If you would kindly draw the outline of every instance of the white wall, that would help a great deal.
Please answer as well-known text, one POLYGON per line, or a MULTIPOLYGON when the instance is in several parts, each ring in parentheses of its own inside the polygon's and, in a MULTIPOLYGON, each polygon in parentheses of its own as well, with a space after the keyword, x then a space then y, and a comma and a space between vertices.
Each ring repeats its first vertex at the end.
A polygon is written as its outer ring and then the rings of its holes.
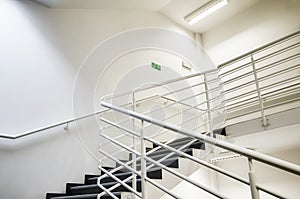
MULTIPOLYGON (((76 116, 74 109, 74 98, 73 87, 80 65, 92 48, 110 36, 125 30, 140 27, 159 27, 177 31, 187 35, 192 36, 164 17, 158 14, 150 12, 128 12, 109 10, 83 10, 49 9, 30 1, 2 0, 0 4, 0 66, 0 90, 1 96, 0 111, 0 133, 15 135, 19 133, 76 116)), ((0 172, 0 199, 22 198, 26 199, 43 198, 48 191, 56 192, 64 190, 64 183, 68 181, 78 182, 82 181, 83 173, 96 173, 97 162, 85 151, 78 138, 79 134, 90 151, 96 152, 99 143, 98 128, 94 125, 96 117, 76 123, 78 126, 70 125, 70 129, 67 133, 60 127, 15 141, 0 140, 0 157, 1 161, 0 172)), ((78 100, 83 103, 90 103, 83 98, 78 100)))
POLYGON ((202 34, 203 43, 204 47, 211 58, 217 65, 229 60, 256 48, 300 29, 300 2, 296 0, 262 0, 250 8, 242 12, 218 26, 202 34))

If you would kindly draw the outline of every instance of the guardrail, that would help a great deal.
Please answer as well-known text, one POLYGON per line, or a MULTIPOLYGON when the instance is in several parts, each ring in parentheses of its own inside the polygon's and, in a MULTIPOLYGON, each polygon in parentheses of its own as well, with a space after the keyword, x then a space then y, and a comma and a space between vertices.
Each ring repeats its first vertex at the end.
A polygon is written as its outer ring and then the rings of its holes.
MULTIPOLYGON (((254 177, 252 160, 258 161, 295 174, 299 175, 299 166, 218 140, 213 137, 213 130, 224 126, 225 118, 228 120, 255 113, 254 118, 261 117, 263 126, 268 126, 267 116, 272 108, 298 101, 300 88, 300 76, 297 72, 300 68, 300 30, 288 36, 257 49, 221 65, 215 70, 194 74, 153 85, 108 96, 102 98, 101 105, 112 110, 101 114, 100 120, 106 124, 101 129, 100 135, 105 141, 100 144, 99 151, 104 155, 101 164, 109 160, 121 166, 109 172, 99 166, 101 170, 107 174, 99 178, 99 182, 104 176, 112 176, 115 171, 125 168, 134 173, 128 180, 132 180, 135 186, 136 176, 140 176, 143 183, 142 187, 146 190, 145 183, 149 183, 166 193, 175 198, 180 198, 179 196, 145 176, 146 169, 145 165, 140 171, 136 170, 135 161, 140 160, 144 165, 149 162, 219 198, 226 198, 226 197, 185 177, 180 174, 170 170, 159 162, 162 160, 155 161, 147 156, 154 151, 145 152, 145 142, 153 143, 172 152, 183 156, 206 167, 249 186, 251 190, 252 198, 259 198, 259 190, 279 198, 285 198, 281 195, 257 185, 254 177), (241 155, 247 158, 249 166, 249 179, 247 180, 209 164, 204 161, 185 154, 181 151, 168 146, 172 139, 163 144, 157 137, 170 133, 194 137, 215 146, 241 155), (132 160, 126 163, 119 160, 125 154, 132 153, 132 160), (162 120, 154 119, 151 114, 161 111, 165 114, 162 120), (118 128, 119 135, 114 137, 104 131, 108 130, 113 131, 118 128), (153 103, 160 104, 158 108, 152 109, 148 107, 153 103), (149 134, 155 126, 160 128, 155 133, 149 134), (105 148, 114 148, 112 153, 106 152, 105 148), (140 120, 141 128, 136 125, 136 120, 140 120), (191 121, 193 125, 186 125, 191 121), (126 139, 131 141, 122 143, 126 139), (110 147, 104 146, 110 144, 110 147), (166 86, 169 90, 164 89, 166 86)), ((133 193, 142 198, 146 197, 144 192, 140 193, 136 192, 136 187, 127 187, 133 193)), ((111 188, 104 190, 99 196, 106 194, 112 195, 111 188)), ((114 179, 119 183, 123 185, 125 181, 114 179)), ((287 110, 284 106, 280 111, 287 110)))
POLYGON ((260 190, 278 198, 284 198, 284 197, 272 191, 257 185, 255 181, 252 161, 255 160, 274 167, 291 173, 300 176, 300 166, 263 154, 247 149, 226 142, 207 135, 200 134, 197 132, 183 128, 180 126, 169 123, 165 121, 158 120, 133 111, 115 106, 103 101, 100 103, 105 107, 133 118, 140 120, 141 128, 137 131, 132 130, 113 122, 114 126, 125 133, 137 138, 140 139, 140 149, 138 150, 135 146, 132 148, 127 146, 121 142, 102 133, 100 135, 115 145, 116 145, 137 156, 139 158, 134 158, 126 163, 122 162, 117 158, 100 148, 99 151, 120 166, 110 171, 105 170, 100 164, 99 168, 107 174, 102 176, 98 180, 98 184, 104 191, 98 195, 99 197, 105 194, 113 195, 114 194, 110 191, 120 185, 113 186, 115 187, 108 189, 101 186, 100 180, 108 176, 113 177, 121 186, 127 181, 123 181, 114 176, 114 173, 122 168, 125 168, 133 173, 134 175, 126 180, 133 179, 137 176, 136 175, 141 177, 142 181, 142 193, 138 193, 134 187, 126 187, 139 198, 147 198, 146 185, 148 182, 167 194, 175 198, 182 198, 161 185, 146 176, 147 170, 147 161, 164 170, 194 185, 212 195, 218 198, 227 198, 227 197, 186 177, 180 173, 170 169, 166 166, 160 163, 162 161, 172 154, 176 153, 185 157, 201 165, 214 170, 220 173, 249 186, 251 190, 252 198, 258 199, 260 190), (194 138, 217 147, 219 147, 241 155, 247 158, 249 165, 249 179, 248 181, 231 173, 217 167, 202 160, 189 155, 184 154, 181 150, 184 146, 182 148, 176 149, 161 143, 145 135, 144 123, 149 123, 176 133, 194 138), (170 150, 170 154, 158 160, 151 159, 148 156, 152 151, 146 153, 145 142, 147 141, 156 144, 161 147, 170 150), (136 168, 136 165, 128 166, 137 161, 137 160, 141 160, 142 166, 140 170, 136 168))

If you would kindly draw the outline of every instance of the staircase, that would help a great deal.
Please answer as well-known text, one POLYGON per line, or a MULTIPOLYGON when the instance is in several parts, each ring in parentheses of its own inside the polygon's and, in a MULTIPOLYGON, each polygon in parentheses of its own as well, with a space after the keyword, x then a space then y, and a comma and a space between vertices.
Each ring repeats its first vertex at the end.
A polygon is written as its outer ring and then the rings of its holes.
MULTIPOLYGON (((102 171, 101 175, 94 175, 86 174, 84 178, 84 183, 67 183, 65 193, 47 193, 46 199, 97 199, 99 193, 103 191, 97 184, 97 179, 102 175, 106 175, 102 171)), ((149 158, 151 158, 170 168, 179 168, 179 159, 184 158, 176 154, 172 154, 169 150, 160 148, 161 147, 153 145, 155 146, 151 148, 147 148, 147 152, 155 151, 149 154, 149 158), (170 156, 166 159, 162 160, 162 158, 168 155, 170 156)), ((182 137, 184 138, 177 139, 167 144, 168 146, 181 151, 192 156, 195 150, 205 150, 205 143, 202 142, 189 137, 182 137)), ((161 181, 163 181, 162 174, 163 172, 161 168, 152 165, 152 167, 147 172, 147 177, 161 181)), ((120 180, 124 180, 131 177, 133 173, 124 168, 114 173, 115 177, 119 178, 120 180)), ((101 185, 107 189, 119 183, 111 177, 105 177, 100 180, 101 185)), ((122 192, 129 192, 129 190, 124 186, 121 185, 116 188, 112 190, 113 194, 118 198, 122 198, 122 192)), ((141 193, 141 178, 137 176, 136 183, 137 191, 141 193)), ((226 129, 220 129, 214 133, 221 133, 224 135, 226 129)), ((136 167, 140 172, 140 167, 141 162, 137 160, 136 167)), ((107 194, 100 197, 102 199, 113 198, 107 194)), ((104 167, 102 168, 108 171, 111 171, 115 168, 109 167, 104 167)), ((129 180, 125 183, 132 188, 132 180, 129 180)), ((146 165, 151 167, 151 162, 146 165)))

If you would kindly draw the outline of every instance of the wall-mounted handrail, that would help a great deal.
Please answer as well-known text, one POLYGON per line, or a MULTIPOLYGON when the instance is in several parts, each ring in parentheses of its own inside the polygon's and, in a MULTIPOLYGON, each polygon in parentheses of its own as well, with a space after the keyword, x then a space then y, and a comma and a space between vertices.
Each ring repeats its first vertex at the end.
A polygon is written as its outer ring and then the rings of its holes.
POLYGON ((0 138, 12 139, 13 140, 24 137, 26 136, 35 134, 40 132, 43 131, 60 126, 69 124, 70 123, 80 120, 106 112, 108 110, 100 110, 98 111, 84 115, 70 119, 60 122, 49 125, 47 125, 43 127, 28 131, 16 135, 12 135, 0 134, 0 138))

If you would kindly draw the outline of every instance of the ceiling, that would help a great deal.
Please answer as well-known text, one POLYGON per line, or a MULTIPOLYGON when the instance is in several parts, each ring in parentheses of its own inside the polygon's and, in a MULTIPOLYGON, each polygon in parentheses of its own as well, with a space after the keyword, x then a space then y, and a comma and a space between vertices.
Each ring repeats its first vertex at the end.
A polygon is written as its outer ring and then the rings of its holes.
POLYGON ((190 25, 184 21, 184 17, 196 9, 200 7, 210 0, 157 0, 153 1, 149 0, 84 0, 33 0, 51 8, 78 9, 106 9, 134 11, 140 11, 157 12, 167 17, 176 23, 184 27, 189 31, 202 33, 207 31, 213 27, 233 17, 239 13, 249 8, 258 2, 263 0, 230 0, 230 3, 226 6, 202 20, 192 25, 190 25))

